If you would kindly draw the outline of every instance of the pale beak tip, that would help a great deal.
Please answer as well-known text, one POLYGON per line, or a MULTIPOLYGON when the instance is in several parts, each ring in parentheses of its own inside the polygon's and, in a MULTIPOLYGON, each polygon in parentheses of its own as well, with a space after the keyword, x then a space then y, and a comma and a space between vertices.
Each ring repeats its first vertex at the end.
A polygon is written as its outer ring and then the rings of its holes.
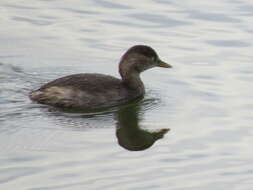
POLYGON ((172 68, 172 65, 169 64, 161 61, 158 65, 159 67, 168 68, 172 68))

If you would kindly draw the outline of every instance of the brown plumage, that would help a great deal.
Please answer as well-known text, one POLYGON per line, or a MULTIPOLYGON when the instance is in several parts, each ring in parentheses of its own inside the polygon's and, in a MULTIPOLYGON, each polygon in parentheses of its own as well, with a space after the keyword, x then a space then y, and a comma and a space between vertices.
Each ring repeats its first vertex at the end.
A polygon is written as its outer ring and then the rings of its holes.
POLYGON ((38 89, 30 93, 30 98, 33 100, 43 104, 46 104, 58 107, 68 108, 91 109, 104 108, 126 103, 132 100, 142 97, 145 93, 145 89, 139 75, 142 71, 156 66, 165 67, 171 67, 170 65, 163 62, 159 59, 155 51, 151 47, 140 45, 138 45, 131 48, 123 55, 119 65, 119 70, 122 80, 116 78, 108 75, 98 74, 78 74, 66 76, 52 81, 44 85, 38 89))

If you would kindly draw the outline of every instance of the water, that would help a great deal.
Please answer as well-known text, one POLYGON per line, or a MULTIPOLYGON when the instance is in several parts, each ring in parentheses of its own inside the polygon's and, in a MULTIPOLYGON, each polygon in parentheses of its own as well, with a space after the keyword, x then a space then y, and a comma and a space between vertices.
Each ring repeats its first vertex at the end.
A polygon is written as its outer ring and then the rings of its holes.
POLYGON ((18 189, 23 190, 124 189, 129 190, 146 189, 173 190, 222 190, 226 189, 237 190, 251 190, 253 185, 252 119, 253 97, 252 83, 253 77, 252 35, 253 31, 253 2, 244 0, 229 0, 197 1, 189 0, 173 1, 149 0, 116 2, 111 0, 61 1, 36 0, 16 1, 2 0, 0 4, 0 107, 0 188, 6 190, 18 189), (68 113, 31 102, 28 97, 29 91, 52 79, 69 74, 84 72, 95 72, 118 76, 117 65, 120 57, 126 49, 135 44, 149 44, 159 53, 161 59, 173 65, 173 69, 155 69, 145 72, 142 76, 148 93, 141 102, 95 114, 75 113, 68 113), (150 147, 146 146, 151 141, 134 141, 117 127, 128 131, 127 124, 139 135, 145 135, 150 136, 151 132, 167 128, 171 129, 163 138, 157 141, 150 147), (143 151, 130 151, 131 147, 142 149, 141 142, 145 144, 143 151))

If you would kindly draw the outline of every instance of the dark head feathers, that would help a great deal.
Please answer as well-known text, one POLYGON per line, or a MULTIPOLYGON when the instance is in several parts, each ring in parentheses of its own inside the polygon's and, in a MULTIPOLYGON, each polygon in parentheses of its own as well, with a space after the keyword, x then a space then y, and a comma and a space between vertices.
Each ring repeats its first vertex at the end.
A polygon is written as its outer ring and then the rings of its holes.
POLYGON ((151 48, 151 47, 144 45, 136 45, 134 46, 127 50, 127 51, 123 56, 122 58, 124 59, 125 58, 129 56, 127 55, 134 54, 138 54, 143 55, 150 58, 157 58, 158 56, 154 49, 151 48))

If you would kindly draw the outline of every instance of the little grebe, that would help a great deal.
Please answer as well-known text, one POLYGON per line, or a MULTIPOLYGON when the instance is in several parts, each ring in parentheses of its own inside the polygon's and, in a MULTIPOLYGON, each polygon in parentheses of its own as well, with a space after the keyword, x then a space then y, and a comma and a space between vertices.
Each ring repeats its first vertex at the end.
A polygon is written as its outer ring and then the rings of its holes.
POLYGON ((63 77, 52 81, 42 86, 38 89, 30 93, 30 97, 31 99, 40 103, 65 108, 92 109, 110 107, 126 103, 137 98, 143 97, 145 90, 143 83, 140 78, 140 73, 155 66, 161 67, 170 68, 170 65, 160 60, 156 52, 151 47, 142 45, 136 45, 127 50, 127 52, 123 55, 119 64, 119 70, 122 80, 108 75, 98 74, 94 73, 88 74, 76 74, 63 77))

